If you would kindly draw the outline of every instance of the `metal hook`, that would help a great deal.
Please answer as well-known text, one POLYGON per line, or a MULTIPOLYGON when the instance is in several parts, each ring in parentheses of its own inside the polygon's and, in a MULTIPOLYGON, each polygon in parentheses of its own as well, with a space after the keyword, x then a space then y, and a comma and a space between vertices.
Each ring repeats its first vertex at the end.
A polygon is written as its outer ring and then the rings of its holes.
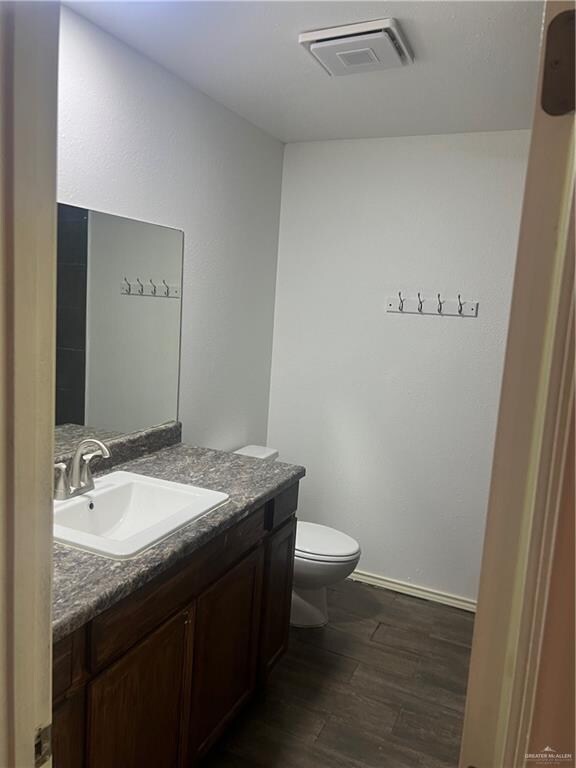
POLYGON ((423 310, 423 300, 422 300, 420 292, 418 292, 418 312, 420 312, 420 314, 423 310))
POLYGON ((138 290, 138 294, 141 295, 143 294, 144 288, 143 284, 137 276, 136 280, 139 286, 138 290))
POLYGON ((123 278, 127 288, 126 292, 129 294, 131 293, 131 285, 129 281, 127 279, 125 275, 123 278))
POLYGON ((156 296, 157 290, 157 288, 152 279, 149 279, 149 281, 152 287, 152 295, 155 296, 156 296))
POLYGON ((442 313, 442 307, 443 303, 441 300, 441 298, 440 293, 437 294, 438 302, 437 312, 440 314, 442 313))
POLYGON ((398 308, 401 313, 403 310, 404 300, 401 295, 401 291, 400 290, 398 294, 399 298, 399 304, 398 308))
POLYGON ((162 281, 165 287, 165 296, 167 297, 169 296, 169 292, 170 290, 168 285, 164 279, 162 281))
POLYGON ((463 314, 463 304, 461 300, 461 296, 462 295, 458 294, 458 314, 461 315, 463 314))

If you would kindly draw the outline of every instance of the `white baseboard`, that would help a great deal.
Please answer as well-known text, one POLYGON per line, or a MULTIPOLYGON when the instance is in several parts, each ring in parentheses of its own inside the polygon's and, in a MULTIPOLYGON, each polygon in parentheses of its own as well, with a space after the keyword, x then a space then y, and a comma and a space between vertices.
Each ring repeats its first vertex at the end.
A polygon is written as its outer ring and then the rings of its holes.
POLYGON ((468 598, 425 587, 420 586, 360 570, 355 570, 350 577, 350 579, 404 594, 462 609, 471 612, 476 612, 476 601, 468 598))

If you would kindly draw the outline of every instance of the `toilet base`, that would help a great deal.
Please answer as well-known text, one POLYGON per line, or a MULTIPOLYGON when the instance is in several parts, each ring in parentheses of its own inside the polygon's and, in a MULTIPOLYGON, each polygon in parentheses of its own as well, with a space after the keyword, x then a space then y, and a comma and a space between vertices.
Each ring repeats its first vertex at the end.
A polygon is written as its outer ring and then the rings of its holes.
POLYGON ((315 589, 293 589, 292 598, 290 622, 291 626, 302 628, 324 627, 328 622, 327 603, 327 594, 326 587, 315 589))

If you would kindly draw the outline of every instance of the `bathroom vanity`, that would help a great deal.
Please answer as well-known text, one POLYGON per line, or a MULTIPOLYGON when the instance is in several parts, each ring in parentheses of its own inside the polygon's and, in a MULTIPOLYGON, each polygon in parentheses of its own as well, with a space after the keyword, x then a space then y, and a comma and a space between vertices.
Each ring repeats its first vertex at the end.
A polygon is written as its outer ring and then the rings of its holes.
MULTIPOLYGON (((53 749, 55 768, 174 768, 195 765, 257 689, 287 646, 294 556, 298 484, 305 471, 300 467, 255 459, 176 443, 124 462, 118 469, 223 491, 229 495, 229 502, 182 528, 131 560, 116 561, 55 543, 54 562, 53 749)), ((179 439, 172 425, 168 440, 179 439)), ((146 444, 145 430, 136 444, 146 444)), ((122 456, 122 442, 119 436, 118 451, 122 456)))
POLYGON ((53 763, 56 768, 175 768, 194 765, 258 688, 287 646, 294 562, 298 484, 305 471, 301 467, 183 445, 178 421, 142 430, 141 426, 176 417, 178 397, 183 233, 173 229, 67 205, 58 206, 57 406, 56 416, 53 608, 53 763), (194 495, 219 499, 217 507, 190 520, 194 503, 178 501, 194 495), (75 450, 86 438, 99 438, 101 458, 75 450), (100 476, 94 488, 89 470, 92 465, 100 476), (176 527, 162 539, 157 533, 176 527))

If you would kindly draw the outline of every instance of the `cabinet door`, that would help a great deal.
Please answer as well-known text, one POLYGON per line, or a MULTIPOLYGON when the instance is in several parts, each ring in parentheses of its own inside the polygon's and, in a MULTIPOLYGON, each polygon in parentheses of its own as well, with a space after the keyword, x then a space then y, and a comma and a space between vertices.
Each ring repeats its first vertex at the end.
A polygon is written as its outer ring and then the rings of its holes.
POLYGON ((183 720, 182 716, 183 694, 191 609, 177 615, 163 625, 95 679, 89 686, 88 767, 93 768, 176 768, 180 761, 183 720))
POLYGON ((255 688, 261 605, 261 593, 263 550, 259 548, 222 577, 197 599, 192 684, 192 704, 190 714, 190 761, 209 748, 255 688))
POLYGON ((85 691, 82 689, 57 705, 53 712, 52 731, 53 768, 80 768, 84 765, 85 733, 85 707, 84 703, 85 691))
POLYGON ((263 587, 263 610, 261 635, 260 668, 261 674, 266 675, 287 649, 288 642, 294 563, 294 556, 296 532, 296 519, 292 518, 270 537, 267 543, 263 587))

